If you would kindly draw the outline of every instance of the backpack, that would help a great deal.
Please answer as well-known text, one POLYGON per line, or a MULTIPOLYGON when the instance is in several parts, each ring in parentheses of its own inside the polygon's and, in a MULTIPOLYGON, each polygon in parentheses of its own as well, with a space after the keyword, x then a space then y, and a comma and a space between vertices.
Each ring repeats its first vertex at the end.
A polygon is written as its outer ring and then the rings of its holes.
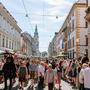
POLYGON ((76 75, 77 71, 77 67, 75 63, 73 63, 72 66, 72 73, 76 75))
POLYGON ((72 65, 72 70, 75 70, 76 68, 76 64, 74 62, 72 65))
POLYGON ((26 75, 26 67, 20 67, 19 72, 19 76, 21 77, 26 75))

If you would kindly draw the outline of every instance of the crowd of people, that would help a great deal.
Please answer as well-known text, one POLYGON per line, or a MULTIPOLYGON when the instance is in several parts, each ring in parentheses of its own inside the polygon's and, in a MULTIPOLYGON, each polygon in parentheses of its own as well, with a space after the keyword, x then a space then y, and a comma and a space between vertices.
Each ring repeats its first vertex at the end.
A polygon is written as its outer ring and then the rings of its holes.
POLYGON ((46 58, 46 59, 34 57, 30 59, 29 58, 25 59, 19 58, 15 58, 15 56, 11 54, 8 54, 4 59, 0 60, 0 83, 4 82, 4 90, 7 90, 8 86, 7 85, 7 80, 9 80, 10 81, 9 90, 12 90, 12 87, 15 82, 16 82, 16 78, 18 78, 19 84, 19 88, 22 90, 25 85, 26 82, 27 84, 30 79, 32 83, 31 82, 30 88, 33 88, 30 90, 33 90, 34 85, 37 84, 35 88, 37 89, 35 90, 44 90, 45 86, 48 86, 48 90, 53 90, 53 89, 57 90, 61 90, 61 79, 65 80, 66 81, 72 85, 72 88, 79 88, 79 90, 90 90, 90 63, 88 58, 87 57, 76 59, 70 59, 56 58, 58 59, 52 58, 46 58))

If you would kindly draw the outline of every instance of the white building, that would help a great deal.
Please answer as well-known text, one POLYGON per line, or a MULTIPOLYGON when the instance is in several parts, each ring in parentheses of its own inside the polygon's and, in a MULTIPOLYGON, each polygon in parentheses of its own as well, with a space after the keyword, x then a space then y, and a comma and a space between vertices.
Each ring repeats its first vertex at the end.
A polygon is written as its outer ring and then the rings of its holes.
POLYGON ((0 4, 0 50, 5 50, 14 51, 12 50, 20 51, 20 36, 21 30, 17 24, 17 23, 16 21, 13 17, 2 4, 1 2, 0 4))

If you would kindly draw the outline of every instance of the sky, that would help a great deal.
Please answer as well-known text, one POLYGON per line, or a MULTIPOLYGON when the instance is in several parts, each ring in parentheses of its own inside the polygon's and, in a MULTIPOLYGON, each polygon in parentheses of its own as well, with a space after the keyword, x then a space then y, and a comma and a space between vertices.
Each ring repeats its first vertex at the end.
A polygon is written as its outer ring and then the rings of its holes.
POLYGON ((54 36, 55 32, 58 32, 60 29, 65 20, 65 19, 69 12, 72 6, 77 0, 0 0, 0 1, 12 15, 14 17, 22 31, 25 31, 29 33, 33 36, 34 34, 36 24, 37 24, 39 36, 39 48, 41 52, 49 50, 48 49, 48 47, 50 42, 54 36), (57 17, 59 18, 56 18, 57 17))

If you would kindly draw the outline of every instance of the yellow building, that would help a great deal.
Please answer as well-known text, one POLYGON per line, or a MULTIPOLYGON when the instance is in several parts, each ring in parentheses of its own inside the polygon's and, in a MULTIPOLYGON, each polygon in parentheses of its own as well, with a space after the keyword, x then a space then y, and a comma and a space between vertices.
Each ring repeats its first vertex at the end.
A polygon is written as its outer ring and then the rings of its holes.
POLYGON ((85 17, 88 23, 88 56, 90 59, 90 6, 89 6, 86 11, 86 17, 85 17))
POLYGON ((81 56, 85 56, 83 55, 88 54, 87 41, 87 34, 88 24, 85 19, 85 15, 86 15, 85 11, 87 7, 87 3, 86 0, 80 0, 74 4, 71 9, 67 17, 64 22, 64 23, 61 28, 59 32, 61 33, 62 31, 62 34, 59 35, 58 38, 62 36, 63 37, 58 40, 59 43, 59 45, 62 40, 62 43, 64 50, 68 55, 69 58, 77 58, 81 56))

